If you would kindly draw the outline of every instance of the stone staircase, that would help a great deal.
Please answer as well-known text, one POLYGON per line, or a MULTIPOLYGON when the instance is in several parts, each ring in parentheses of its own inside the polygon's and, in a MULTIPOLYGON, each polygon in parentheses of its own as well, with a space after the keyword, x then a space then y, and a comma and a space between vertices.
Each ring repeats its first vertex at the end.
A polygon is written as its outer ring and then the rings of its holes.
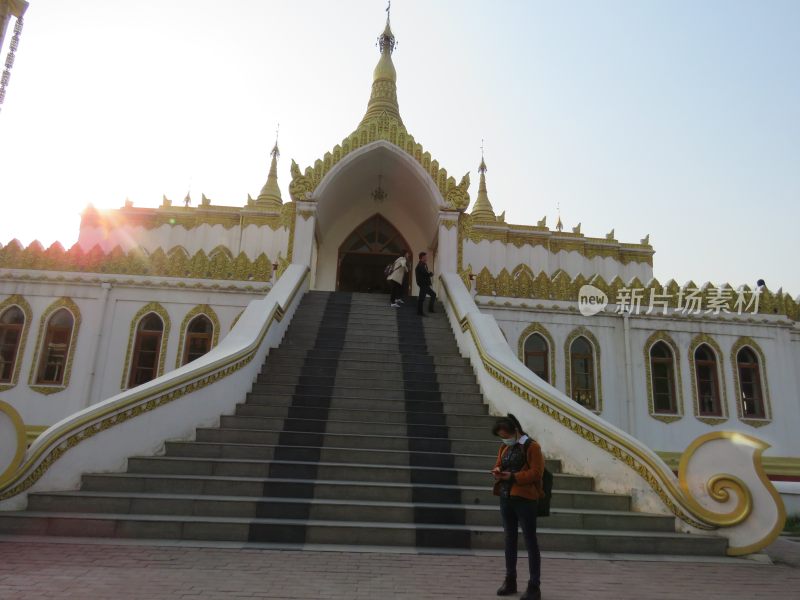
MULTIPOLYGON (((270 354, 250 394, 232 415, 222 416, 219 427, 197 429, 195 441, 166 441, 164 456, 130 457, 126 473, 84 475, 79 491, 31 493, 27 511, 0 513, 0 533, 11 534, 201 540, 272 543, 288 547, 319 545, 397 546, 448 550, 502 549, 503 537, 497 500, 492 494, 490 474, 499 444, 490 432, 492 423, 469 363, 460 356, 443 310, 422 319, 415 314, 415 298, 399 310, 389 307, 385 297, 362 294, 310 292, 303 299, 280 347, 270 354)), ((551 551, 723 555, 727 544, 724 538, 674 533, 674 518, 630 511, 630 497, 593 491, 593 479, 562 473, 558 461, 547 460, 555 476, 552 516, 539 520, 540 548, 551 551)))

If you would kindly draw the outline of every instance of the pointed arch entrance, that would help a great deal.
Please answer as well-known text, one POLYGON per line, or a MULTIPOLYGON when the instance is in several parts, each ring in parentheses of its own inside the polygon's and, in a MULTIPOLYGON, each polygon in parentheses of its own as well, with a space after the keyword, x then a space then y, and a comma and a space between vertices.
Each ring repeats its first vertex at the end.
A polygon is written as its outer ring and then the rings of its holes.
MULTIPOLYGON (((398 230, 380 214, 374 214, 355 228, 339 247, 336 289, 341 291, 383 293, 388 293, 389 289, 384 272, 386 266, 410 249, 409 244, 398 230)), ((404 284, 406 293, 411 279, 410 275, 404 284)))

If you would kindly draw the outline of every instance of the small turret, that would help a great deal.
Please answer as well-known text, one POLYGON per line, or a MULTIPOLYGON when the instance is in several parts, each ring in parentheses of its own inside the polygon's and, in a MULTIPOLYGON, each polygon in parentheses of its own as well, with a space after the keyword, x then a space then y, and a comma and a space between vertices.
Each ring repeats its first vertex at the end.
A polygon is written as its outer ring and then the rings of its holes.
POLYGON ((485 175, 487 168, 482 152, 482 159, 479 166, 480 180, 478 194, 474 205, 471 214, 474 222, 497 222, 497 218, 488 197, 485 175))
POLYGON ((277 161, 280 155, 277 138, 276 134, 276 140, 271 152, 272 160, 267 180, 255 201, 255 206, 260 209, 272 211, 280 211, 283 203, 277 179, 277 161))

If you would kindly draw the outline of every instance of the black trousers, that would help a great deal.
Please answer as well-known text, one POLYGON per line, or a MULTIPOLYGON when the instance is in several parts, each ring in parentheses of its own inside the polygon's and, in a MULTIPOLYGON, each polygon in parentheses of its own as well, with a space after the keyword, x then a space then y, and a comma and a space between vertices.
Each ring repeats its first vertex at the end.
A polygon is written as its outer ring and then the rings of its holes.
POLYGON ((402 284, 399 283, 393 280, 389 280, 391 291, 390 302, 393 303, 398 299, 402 298, 402 284))
POLYGON ((517 571, 518 537, 518 530, 521 526, 528 554, 529 582, 535 585, 540 585, 541 560, 536 531, 537 523, 537 501, 513 496, 500 498, 501 513, 505 535, 505 548, 506 576, 516 579, 517 571))
POLYGON ((418 314, 422 314, 424 301, 426 296, 430 296, 429 311, 433 311, 434 303, 436 300, 437 296, 430 286, 420 286, 418 299, 417 310, 418 314))

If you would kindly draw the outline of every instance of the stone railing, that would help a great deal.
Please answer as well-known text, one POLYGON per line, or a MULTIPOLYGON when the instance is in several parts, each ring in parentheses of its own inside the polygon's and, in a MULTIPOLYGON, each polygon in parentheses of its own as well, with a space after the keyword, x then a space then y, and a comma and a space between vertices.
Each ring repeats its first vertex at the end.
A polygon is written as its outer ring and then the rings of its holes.
POLYGON ((29 491, 43 491, 76 489, 84 472, 110 472, 124 470, 127 457, 138 454, 154 454, 162 448, 165 440, 190 438, 197 427, 216 424, 221 414, 232 411, 250 389, 270 348, 278 346, 295 310, 308 286, 308 267, 291 264, 265 297, 251 302, 228 335, 206 355, 152 381, 126 391, 66 418, 47 429, 26 449, 24 424, 15 410, 8 404, 0 402, 0 509, 11 510, 25 507, 29 491))
POLYGON ((521 363, 506 341, 494 318, 479 311, 461 278, 455 272, 441 275, 445 306, 462 354, 470 359, 491 412, 500 415, 512 412, 542 445, 545 453, 558 457, 568 472, 594 477, 597 490, 613 493, 630 494, 635 510, 676 515, 678 529, 685 531, 713 531, 728 538, 730 556, 756 552, 770 543, 779 535, 785 520, 785 510, 780 496, 768 479, 761 463, 761 454, 770 446, 757 438, 736 432, 713 432, 697 438, 682 455, 677 477, 656 453, 639 441, 578 404, 558 390, 537 377, 521 363))

